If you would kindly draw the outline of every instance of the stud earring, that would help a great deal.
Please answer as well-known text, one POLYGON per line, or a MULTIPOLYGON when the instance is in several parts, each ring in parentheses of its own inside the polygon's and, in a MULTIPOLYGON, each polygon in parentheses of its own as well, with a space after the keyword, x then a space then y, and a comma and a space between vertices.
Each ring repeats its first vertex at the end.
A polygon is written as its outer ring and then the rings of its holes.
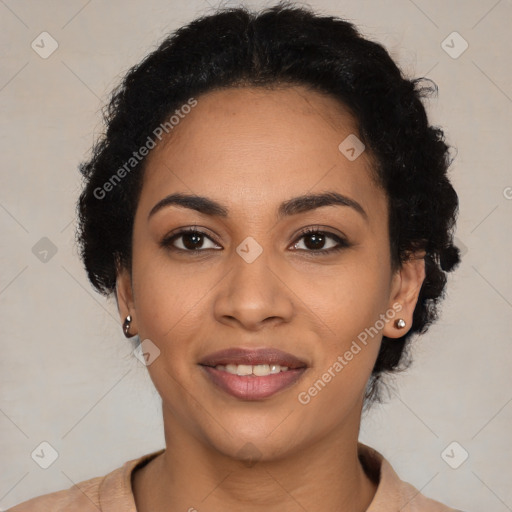
POLYGON ((395 327, 398 329, 403 329, 406 325, 406 321, 400 318, 395 321, 395 327))
POLYGON ((132 319, 130 315, 128 315, 125 319, 123 325, 123 330, 125 337, 126 337, 128 338, 132 336, 129 333, 130 326, 132 321, 132 319))

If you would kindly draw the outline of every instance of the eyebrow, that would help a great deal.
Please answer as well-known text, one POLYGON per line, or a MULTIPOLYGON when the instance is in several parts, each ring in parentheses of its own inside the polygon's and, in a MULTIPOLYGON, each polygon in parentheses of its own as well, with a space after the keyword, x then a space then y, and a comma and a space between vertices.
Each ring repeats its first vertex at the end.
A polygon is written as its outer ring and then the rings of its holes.
MULTIPOLYGON (((308 194, 300 196, 285 201, 278 207, 278 219, 289 216, 310 211, 325 206, 344 206, 349 207, 356 211, 367 221, 368 217, 367 213, 357 201, 336 192, 331 191, 317 194, 308 194)), ((229 210, 217 202, 209 198, 202 196, 177 193, 167 196, 158 202, 151 210, 148 215, 148 219, 156 213, 166 207, 173 205, 194 210, 206 215, 212 216, 216 216, 224 218, 228 217, 229 210)))

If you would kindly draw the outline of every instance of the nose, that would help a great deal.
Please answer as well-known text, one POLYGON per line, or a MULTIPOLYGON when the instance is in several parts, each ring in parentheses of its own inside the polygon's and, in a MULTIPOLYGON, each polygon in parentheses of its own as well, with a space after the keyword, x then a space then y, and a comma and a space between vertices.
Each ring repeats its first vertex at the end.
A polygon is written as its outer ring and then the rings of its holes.
POLYGON ((260 330, 271 324, 288 323, 294 316, 294 295, 290 287, 286 282, 285 274, 276 262, 272 261, 272 257, 269 251, 264 250, 254 261, 248 262, 236 252, 232 253, 230 264, 230 271, 220 283, 215 297, 214 312, 216 319, 221 323, 233 325, 237 324, 247 330, 256 331, 260 330))

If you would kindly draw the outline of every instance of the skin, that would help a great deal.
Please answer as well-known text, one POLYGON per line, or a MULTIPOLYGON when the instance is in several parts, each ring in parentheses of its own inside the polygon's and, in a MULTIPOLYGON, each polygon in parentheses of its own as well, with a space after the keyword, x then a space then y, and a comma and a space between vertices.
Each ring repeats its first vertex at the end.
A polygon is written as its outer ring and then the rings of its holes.
MULTIPOLYGON (((395 270, 390 261, 387 198, 372 176, 371 159, 367 151, 351 162, 337 149, 341 141, 358 130, 351 114, 333 98, 296 86, 270 90, 252 87, 214 91, 198 97, 198 104, 149 155, 134 223, 132 272, 119 270, 116 291, 121 319, 132 315, 131 333, 152 341, 161 353, 147 368, 162 399, 166 451, 133 475, 134 494, 139 512, 196 509, 200 511, 366 511, 377 487, 364 471, 356 455, 364 391, 379 351, 382 335, 398 338, 409 328, 397 329, 392 319, 306 406, 297 401, 299 392, 306 391, 349 348, 356 337, 396 304, 401 306, 400 316, 410 325, 424 275, 424 262, 420 253, 395 270), (209 353, 231 347, 276 347, 307 361, 308 369, 298 383, 266 399, 257 401, 240 400, 222 392, 208 380, 198 362, 209 353), (366 215, 349 206, 331 205, 277 219, 276 212, 282 202, 298 196, 335 190, 360 204, 366 215), (230 212, 223 219, 171 204, 148 218, 149 211, 164 197, 176 192, 206 196, 222 204, 230 212), (192 226, 206 233, 199 251, 172 250, 159 244, 171 231, 192 226), (300 237, 301 228, 312 227, 346 238, 350 245, 337 252, 313 254, 310 236, 300 237), (250 235, 264 250, 251 264, 238 255, 235 249, 250 235), (256 463, 247 462, 248 442, 253 444, 256 463)), ((338 245, 336 240, 327 237, 320 251, 338 245)), ((174 240, 174 246, 183 249, 186 236, 174 240)))

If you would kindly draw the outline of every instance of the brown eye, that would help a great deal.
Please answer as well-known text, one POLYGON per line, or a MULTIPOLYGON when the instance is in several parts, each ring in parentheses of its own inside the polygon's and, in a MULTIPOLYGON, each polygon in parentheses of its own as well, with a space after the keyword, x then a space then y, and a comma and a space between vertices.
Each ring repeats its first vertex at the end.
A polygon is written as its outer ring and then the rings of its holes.
POLYGON ((312 233, 304 237, 303 237, 305 241, 305 245, 308 249, 315 250, 323 249, 326 242, 327 237, 322 233, 312 233))
POLYGON ((220 247, 206 234, 196 229, 186 229, 173 234, 173 235, 167 237, 162 241, 161 245, 174 250, 179 250, 189 252, 197 251, 196 252, 213 249, 218 250, 220 247), (210 246, 204 246, 208 245, 209 242, 210 246))
POLYGON ((185 248, 189 250, 193 250, 200 249, 204 242, 204 235, 197 233, 187 233, 182 235, 181 236, 182 240, 182 244, 185 248))
POLYGON ((349 246, 347 241, 335 234, 315 229, 308 228, 307 230, 303 231, 297 242, 293 244, 294 249, 306 251, 308 252, 327 253, 340 250, 349 246))

